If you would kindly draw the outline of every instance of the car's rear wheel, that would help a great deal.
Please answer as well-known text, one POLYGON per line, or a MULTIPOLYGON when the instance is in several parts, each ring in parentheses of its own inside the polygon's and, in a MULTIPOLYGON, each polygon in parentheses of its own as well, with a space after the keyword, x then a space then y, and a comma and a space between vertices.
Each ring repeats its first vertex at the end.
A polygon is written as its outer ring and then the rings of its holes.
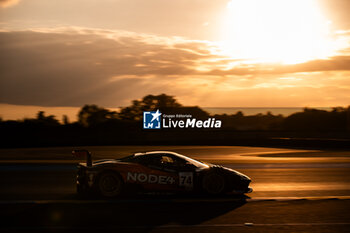
POLYGON ((100 175, 100 176, 98 180, 98 188, 101 195, 108 198, 115 197, 119 196, 122 193, 123 189, 123 181, 119 174, 112 172, 105 172, 100 175))
POLYGON ((204 175, 202 182, 202 187, 205 192, 211 195, 216 195, 224 193, 226 184, 225 179, 222 175, 219 174, 214 172, 207 173, 209 174, 204 175))

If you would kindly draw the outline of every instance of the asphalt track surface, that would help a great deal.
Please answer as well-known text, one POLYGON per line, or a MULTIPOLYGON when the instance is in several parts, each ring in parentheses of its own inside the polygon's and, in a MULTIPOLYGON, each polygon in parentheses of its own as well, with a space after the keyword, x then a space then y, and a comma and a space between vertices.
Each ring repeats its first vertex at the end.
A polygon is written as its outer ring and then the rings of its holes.
POLYGON ((228 195, 213 198, 202 196, 188 196, 156 194, 128 197, 116 200, 80 199, 75 195, 75 183, 76 161, 66 154, 69 148, 24 149, 0 150, 0 232, 350 232, 350 151, 310 151, 267 148, 229 147, 119 147, 88 148, 95 153, 95 158, 111 158, 125 155, 133 151, 141 151, 158 149, 176 151, 195 158, 220 164, 237 170, 251 177, 254 192, 243 196, 228 195))

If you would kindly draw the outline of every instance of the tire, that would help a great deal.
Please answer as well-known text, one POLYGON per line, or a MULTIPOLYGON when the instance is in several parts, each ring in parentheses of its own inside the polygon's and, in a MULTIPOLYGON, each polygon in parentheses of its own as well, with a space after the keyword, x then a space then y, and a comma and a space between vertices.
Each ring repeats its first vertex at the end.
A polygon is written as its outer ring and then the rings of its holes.
POLYGON ((120 196, 123 190, 123 188, 124 184, 122 179, 119 174, 112 172, 104 172, 99 176, 98 183, 98 188, 99 192, 103 197, 110 198, 120 196))
POLYGON ((216 195, 223 194, 225 191, 226 185, 225 178, 221 175, 217 173, 213 172, 207 173, 209 174, 204 175, 202 182, 202 187, 204 191, 208 194, 212 195, 216 195))

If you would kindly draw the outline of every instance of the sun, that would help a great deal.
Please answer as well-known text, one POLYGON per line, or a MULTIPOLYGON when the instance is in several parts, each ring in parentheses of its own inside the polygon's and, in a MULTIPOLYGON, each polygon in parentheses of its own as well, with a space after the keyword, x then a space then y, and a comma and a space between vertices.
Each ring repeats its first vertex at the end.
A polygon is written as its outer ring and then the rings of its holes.
POLYGON ((332 37, 330 30, 331 22, 325 18, 315 0, 231 0, 227 6, 227 11, 223 20, 221 45, 226 54, 236 58, 249 59, 261 62, 274 62, 290 64, 299 63, 314 59, 320 59, 328 57, 333 54, 337 47, 336 43, 332 37))

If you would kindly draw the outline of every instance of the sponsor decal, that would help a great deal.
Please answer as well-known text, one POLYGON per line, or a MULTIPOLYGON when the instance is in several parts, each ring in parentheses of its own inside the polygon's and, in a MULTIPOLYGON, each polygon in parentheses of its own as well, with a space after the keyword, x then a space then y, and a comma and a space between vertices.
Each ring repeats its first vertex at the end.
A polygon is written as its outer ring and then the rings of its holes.
POLYGON ((167 129, 174 128, 221 128, 223 122, 214 118, 209 118, 205 120, 200 120, 193 117, 189 114, 173 114, 171 115, 163 114, 159 110, 155 111, 149 111, 143 113, 143 129, 159 129, 163 128, 167 129), (162 115, 162 120, 161 118, 162 115))
POLYGON ((155 184, 173 184, 175 183, 175 179, 174 178, 169 176, 157 175, 141 173, 136 173, 128 172, 127 175, 127 181, 134 182, 146 183, 155 184))

